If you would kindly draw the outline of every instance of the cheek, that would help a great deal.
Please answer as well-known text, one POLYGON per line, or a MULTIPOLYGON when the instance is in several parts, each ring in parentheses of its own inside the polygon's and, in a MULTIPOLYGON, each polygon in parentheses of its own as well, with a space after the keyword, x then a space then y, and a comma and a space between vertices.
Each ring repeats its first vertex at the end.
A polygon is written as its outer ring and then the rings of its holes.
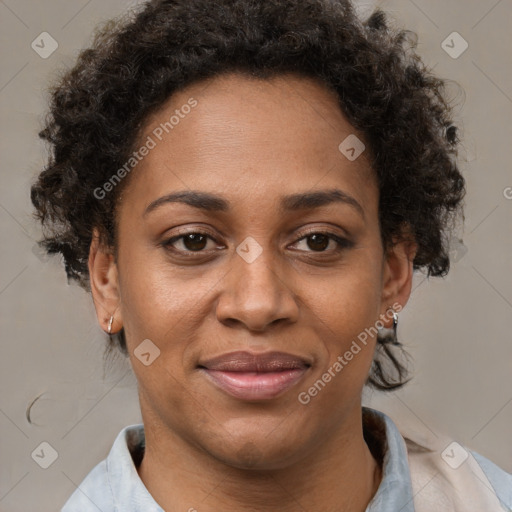
POLYGON ((165 361, 165 366, 172 369, 173 375, 183 375, 191 364, 190 351, 196 337, 209 330, 203 325, 212 318, 212 306, 211 297, 225 273, 221 269, 211 270, 201 270, 193 266, 177 268, 153 254, 153 264, 150 257, 134 256, 120 263, 120 273, 123 277, 121 289, 123 314, 123 321, 130 355, 144 339, 150 339, 160 350, 159 361, 165 361))
MULTIPOLYGON (((358 264, 353 267, 347 267, 338 273, 337 277, 323 283, 322 290, 311 302, 315 304, 316 323, 323 332, 322 338, 326 356, 322 364, 321 372, 330 371, 331 376, 336 373, 336 381, 348 381, 350 386, 363 385, 372 362, 377 332, 375 323, 379 320, 380 304, 380 276, 377 265, 361 256, 358 264)), ((342 385, 347 386, 347 382, 342 385)))
POLYGON ((164 336, 166 331, 172 328, 173 324, 178 324, 182 316, 187 312, 192 313, 196 305, 200 303, 201 297, 208 288, 208 277, 205 281, 197 268, 189 267, 178 268, 165 261, 160 249, 145 250, 135 247, 125 248, 125 254, 130 254, 129 258, 120 259, 119 265, 121 280, 121 289, 123 313, 123 318, 133 329, 144 335, 151 334, 160 337, 164 336), (149 331, 144 334, 144 330, 149 331))
POLYGON ((354 253, 350 263, 343 267, 328 279, 323 282, 321 287, 317 286, 318 292, 315 302, 318 310, 322 312, 322 316, 329 325, 336 327, 336 332, 354 335, 376 321, 380 310, 381 280, 380 268, 375 258, 370 254, 364 254, 362 250, 357 253, 354 253))
MULTIPOLYGON (((159 395, 163 388, 169 402, 171 391, 180 382, 186 381, 192 353, 204 334, 219 328, 214 312, 216 295, 222 287, 222 280, 228 270, 222 266, 203 266, 177 267, 169 263, 156 251, 147 252, 132 247, 123 249, 130 257, 119 261, 124 326, 134 369, 140 379, 142 387, 152 388, 159 395), (152 365, 151 375, 132 354, 144 339, 150 339, 160 350, 159 358, 152 365), (160 374, 158 381, 152 376, 160 374)), ((365 246, 357 250, 337 269, 329 272, 299 273, 300 278, 294 284, 293 292, 299 297, 298 305, 301 313, 296 327, 312 334, 313 344, 307 348, 319 357, 315 380, 331 369, 337 376, 332 380, 341 384, 328 385, 334 394, 353 392, 364 383, 372 359, 375 342, 370 329, 378 319, 380 307, 380 269, 376 249, 365 246), (344 366, 339 372, 339 364, 344 366)), ((222 350, 222 346, 216 347, 215 339, 208 339, 208 349, 210 353, 222 350)))

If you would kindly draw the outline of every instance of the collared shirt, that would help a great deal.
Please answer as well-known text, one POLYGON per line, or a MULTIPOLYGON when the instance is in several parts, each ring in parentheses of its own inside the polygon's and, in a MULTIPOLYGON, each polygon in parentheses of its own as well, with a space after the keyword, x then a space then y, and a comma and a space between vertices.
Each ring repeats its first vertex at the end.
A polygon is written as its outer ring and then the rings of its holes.
MULTIPOLYGON (((486 458, 448 439, 410 439, 414 436, 404 437, 390 418, 382 412, 363 407, 363 430, 366 441, 372 453, 382 464, 382 480, 375 495, 366 508, 366 512, 512 512, 512 476, 486 458)), ((138 475, 137 468, 143 458, 145 441, 143 424, 136 424, 124 428, 118 435, 107 458, 94 467, 64 505, 60 512, 164 512, 154 500, 138 475)))

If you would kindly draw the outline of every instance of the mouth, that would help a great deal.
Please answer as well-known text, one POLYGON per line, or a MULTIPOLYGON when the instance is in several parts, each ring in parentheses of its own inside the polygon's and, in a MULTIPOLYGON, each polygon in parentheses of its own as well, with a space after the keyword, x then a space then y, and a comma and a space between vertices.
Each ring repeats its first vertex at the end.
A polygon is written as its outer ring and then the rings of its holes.
POLYGON ((198 369, 218 388, 229 395, 242 400, 267 400, 275 398, 283 394, 302 379, 312 364, 308 359, 281 352, 272 352, 257 354, 244 351, 237 351, 228 353, 203 362, 198 365, 198 369))

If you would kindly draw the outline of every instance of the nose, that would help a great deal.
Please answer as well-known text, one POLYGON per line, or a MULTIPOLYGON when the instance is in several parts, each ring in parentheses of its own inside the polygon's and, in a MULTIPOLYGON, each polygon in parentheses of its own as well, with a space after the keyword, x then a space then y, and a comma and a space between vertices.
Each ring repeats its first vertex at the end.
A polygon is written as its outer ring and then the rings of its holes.
POLYGON ((296 295, 290 286, 290 281, 296 281, 296 273, 292 268, 286 269, 272 253, 271 249, 266 244, 260 254, 253 260, 241 256, 242 252, 234 252, 230 263, 231 269, 222 281, 223 288, 217 303, 217 320, 231 327, 243 325, 247 329, 253 331, 266 331, 270 325, 293 323, 298 320, 299 310, 296 295))

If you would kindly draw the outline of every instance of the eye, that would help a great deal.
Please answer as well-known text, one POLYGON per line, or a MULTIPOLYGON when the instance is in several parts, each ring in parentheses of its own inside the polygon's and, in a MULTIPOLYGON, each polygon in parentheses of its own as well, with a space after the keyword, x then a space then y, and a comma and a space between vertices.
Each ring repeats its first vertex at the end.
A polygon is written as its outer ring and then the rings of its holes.
MULTIPOLYGON (((209 233, 196 231, 192 231, 177 235, 163 242, 162 246, 166 249, 180 254, 208 252, 208 241, 214 241, 212 249, 218 246, 218 243, 209 233)), ((334 233, 321 231, 311 231, 300 238, 295 244, 296 245, 306 240, 306 246, 310 249, 305 252, 336 253, 353 246, 352 242, 334 233)))
POLYGON ((208 240, 215 242, 217 241, 207 233, 203 232, 196 232, 194 231, 180 234, 169 239, 162 244, 166 249, 182 253, 207 252, 203 250, 207 247, 208 240), (177 245, 181 245, 181 247, 176 247, 176 243, 179 242, 177 245))
POLYGON ((347 239, 330 232, 318 231, 313 231, 308 233, 297 241, 296 244, 303 241, 306 241, 306 246, 312 250, 305 252, 338 252, 353 246, 353 243, 347 239), (334 249, 331 246, 331 250, 325 250, 330 246, 334 245, 334 249))

